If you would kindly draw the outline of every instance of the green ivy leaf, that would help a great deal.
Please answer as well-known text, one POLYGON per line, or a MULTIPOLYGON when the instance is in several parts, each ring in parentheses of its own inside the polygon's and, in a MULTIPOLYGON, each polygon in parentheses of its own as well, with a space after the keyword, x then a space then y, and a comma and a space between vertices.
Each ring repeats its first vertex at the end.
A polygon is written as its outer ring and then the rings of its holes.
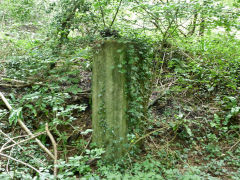
POLYGON ((187 132, 190 137, 193 136, 191 129, 186 125, 184 125, 185 128, 187 132))
POLYGON ((26 104, 25 107, 29 108, 31 110, 35 117, 37 116, 37 112, 33 105, 29 104, 26 104))

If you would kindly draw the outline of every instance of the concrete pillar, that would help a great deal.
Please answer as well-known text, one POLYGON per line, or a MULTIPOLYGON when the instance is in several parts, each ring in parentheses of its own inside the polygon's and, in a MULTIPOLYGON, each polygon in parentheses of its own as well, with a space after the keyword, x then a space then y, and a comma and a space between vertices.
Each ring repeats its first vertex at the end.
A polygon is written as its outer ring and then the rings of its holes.
POLYGON ((125 93, 126 83, 126 71, 122 68, 123 64, 126 59, 126 45, 115 40, 109 40, 104 42, 98 50, 94 57, 93 64, 92 91, 92 110, 93 140, 99 147, 104 147, 106 151, 105 156, 108 159, 116 158, 120 157, 126 149, 127 141, 126 137, 127 133, 127 116, 126 112, 127 108, 127 94, 125 93))

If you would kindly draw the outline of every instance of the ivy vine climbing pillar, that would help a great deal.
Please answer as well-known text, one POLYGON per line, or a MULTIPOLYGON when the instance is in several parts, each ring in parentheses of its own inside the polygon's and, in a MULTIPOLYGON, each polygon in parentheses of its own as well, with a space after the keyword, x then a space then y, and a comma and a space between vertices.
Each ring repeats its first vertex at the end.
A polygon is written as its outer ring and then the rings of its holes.
POLYGON ((107 40, 102 42, 96 50, 93 61, 92 92, 92 109, 93 141, 98 145, 96 146, 105 148, 105 158, 112 160, 121 157, 127 149, 128 145, 127 140, 127 133, 135 134, 140 132, 132 132, 134 128, 138 130, 139 125, 144 114, 144 110, 147 104, 145 94, 147 94, 146 88, 148 83, 147 84, 146 78, 148 78, 147 69, 145 63, 138 53, 143 54, 147 54, 142 52, 141 53, 141 48, 136 50, 135 46, 131 43, 127 42, 122 42, 115 40, 107 40))
POLYGON ((109 158, 116 156, 117 157, 121 156, 124 150, 124 144, 126 144, 127 124, 126 114, 127 102, 127 98, 125 92, 126 74, 121 72, 120 66, 125 59, 125 45, 116 41, 105 41, 98 50, 94 58, 93 65, 92 90, 92 107, 93 111, 92 115, 93 135, 93 141, 99 146, 105 147, 106 153, 106 157, 109 158))

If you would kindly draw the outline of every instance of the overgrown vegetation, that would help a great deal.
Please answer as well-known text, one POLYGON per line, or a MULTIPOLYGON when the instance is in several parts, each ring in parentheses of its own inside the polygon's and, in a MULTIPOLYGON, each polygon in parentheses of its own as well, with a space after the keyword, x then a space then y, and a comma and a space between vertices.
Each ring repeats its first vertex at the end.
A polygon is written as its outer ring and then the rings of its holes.
POLYGON ((10 113, 4 102, 0 99, 0 179, 7 179, 119 179, 240 179, 240 51, 239 12, 240 4, 238 0, 221 1, 217 0, 190 1, 162 0, 157 1, 141 0, 111 0, 93 1, 63 0, 59 1, 27 0, 2 0, 0 4, 0 90, 14 109, 10 113), (138 81, 143 82, 151 77, 151 87, 133 87, 131 96, 136 98, 130 108, 133 122, 128 137, 131 150, 115 164, 106 163, 102 158, 105 151, 91 142, 91 64, 95 45, 107 38, 130 39, 137 43, 144 42, 136 52, 129 48, 129 57, 132 62, 132 74, 128 77, 131 82, 138 81), (17 123, 20 118, 46 148, 54 152, 50 136, 46 134, 45 123, 49 124, 50 131, 56 141, 58 159, 57 164, 17 123), (135 53, 139 53, 145 62, 140 68, 134 64, 140 59, 134 59, 135 53), (146 117, 139 113, 144 102, 149 102, 146 117), (146 99, 140 99, 141 93, 145 93, 146 99), (140 141, 142 142, 140 147, 133 146, 140 141), (134 117, 142 121, 135 124, 134 117), (149 90, 152 97, 147 97, 149 90), (54 171, 54 164, 58 170, 54 171))

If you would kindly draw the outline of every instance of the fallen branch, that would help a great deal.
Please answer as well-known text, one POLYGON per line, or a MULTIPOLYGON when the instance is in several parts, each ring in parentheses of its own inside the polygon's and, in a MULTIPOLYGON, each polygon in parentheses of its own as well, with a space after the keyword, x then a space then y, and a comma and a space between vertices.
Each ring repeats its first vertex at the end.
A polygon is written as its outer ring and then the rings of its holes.
POLYGON ((0 156, 2 156, 17 162, 22 164, 32 169, 38 173, 40 174, 38 175, 42 175, 42 173, 37 169, 29 164, 24 162, 20 160, 18 160, 12 157, 2 153, 0 153, 0 156))
POLYGON ((27 82, 20 80, 11 79, 7 78, 3 78, 0 80, 4 81, 17 83, 24 84, 28 83, 27 82))
POLYGON ((166 126, 165 127, 159 128, 155 130, 150 132, 147 134, 141 137, 134 142, 133 141, 133 145, 137 144, 137 143, 143 139, 144 139, 154 133, 162 130, 165 129, 170 128, 166 126))
POLYGON ((57 177, 57 144, 53 136, 49 130, 48 125, 48 123, 45 124, 45 129, 47 133, 47 134, 49 137, 52 143, 54 152, 54 176, 57 177))
MULTIPOLYGON (((55 159, 55 156, 44 146, 40 140, 36 138, 37 139, 35 139, 39 146, 53 159, 55 159)), ((32 137, 34 136, 33 134, 24 123, 21 119, 18 119, 17 121, 19 124, 27 133, 29 135, 32 137)), ((9 110, 12 111, 12 107, 11 106, 8 102, 7 100, 1 92, 0 91, 0 96, 3 101, 9 110)))
POLYGON ((1 81, 4 81, 12 84, 0 84, 0 86, 7 87, 13 87, 17 88, 28 87, 34 85, 39 85, 43 86, 46 85, 41 82, 29 82, 28 80, 28 82, 20 80, 6 78, 2 78, 1 81))
POLYGON ((28 84, 23 85, 19 85, 7 84, 0 84, 0 87, 5 87, 9 88, 7 87, 14 88, 19 88, 32 86, 28 84))

